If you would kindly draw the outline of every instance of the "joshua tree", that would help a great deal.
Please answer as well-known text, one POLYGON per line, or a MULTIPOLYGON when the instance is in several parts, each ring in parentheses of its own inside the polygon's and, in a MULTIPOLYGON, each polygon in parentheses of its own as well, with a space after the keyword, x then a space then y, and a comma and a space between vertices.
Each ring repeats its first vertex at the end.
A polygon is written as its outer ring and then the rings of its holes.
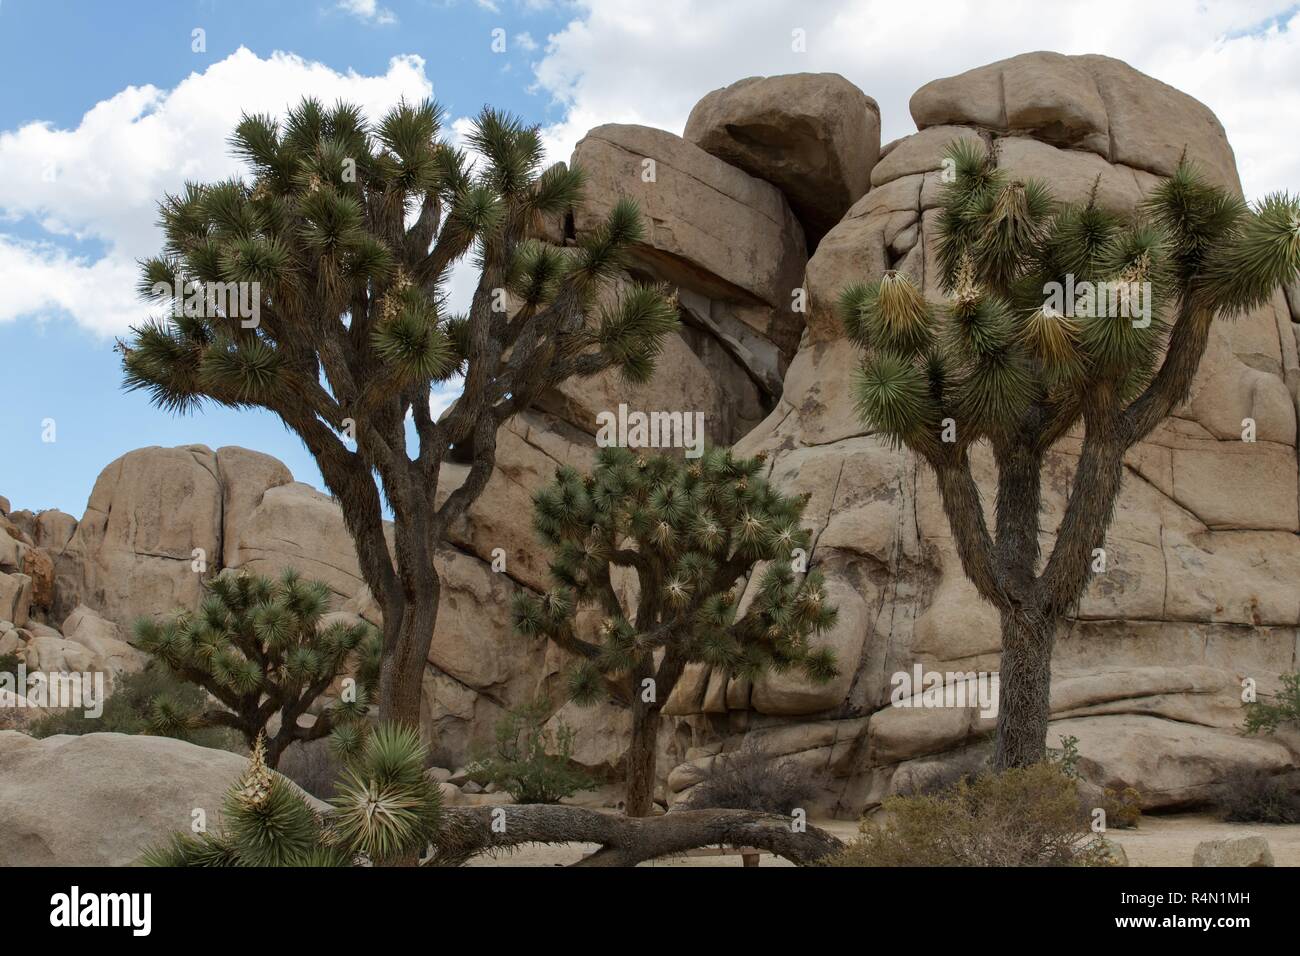
POLYGON ((632 737, 626 761, 628 816, 646 816, 652 808, 659 715, 688 662, 701 662, 743 677, 798 667, 812 680, 825 682, 837 673, 831 650, 809 648, 808 636, 832 626, 837 612, 826 602, 822 578, 817 572, 801 573, 810 535, 798 523, 807 499, 782 496, 760 477, 762 458, 736 459, 725 449, 710 449, 695 463, 664 456, 642 458, 623 448, 602 449, 593 474, 584 477, 571 467, 557 470, 555 482, 535 495, 535 527, 554 555, 550 570, 558 586, 537 598, 520 594, 512 610, 516 629, 526 635, 542 635, 578 657, 569 675, 569 693, 579 704, 595 701, 610 686, 615 696, 632 708, 632 737), (744 612, 737 584, 761 562, 767 562, 744 612), (579 610, 593 605, 604 618, 594 633, 583 637, 579 610), (620 596, 614 568, 631 569, 637 582, 632 595, 620 596))
POLYGON ((368 623, 320 625, 331 592, 323 583, 302 581, 294 571, 285 571, 278 580, 226 571, 205 584, 206 595, 197 613, 184 609, 164 623, 145 618, 136 623, 134 645, 154 656, 179 677, 200 687, 221 705, 194 714, 162 695, 151 701, 150 723, 155 732, 170 735, 192 727, 227 726, 239 732, 250 747, 264 737, 266 763, 274 769, 285 749, 295 741, 311 741, 337 730, 339 749, 346 753, 360 745, 361 719, 373 697, 380 664, 379 634, 368 623), (356 683, 335 706, 319 714, 311 727, 300 727, 297 720, 336 679, 351 670, 356 683), (267 724, 277 716, 280 724, 273 736, 265 737, 267 724))
POLYGON ((868 425, 912 450, 933 469, 964 572, 982 596, 1001 612, 1002 654, 995 766, 1002 769, 1043 760, 1049 714, 1050 661, 1057 623, 1083 596, 1112 519, 1127 450, 1146 436, 1187 397, 1216 316, 1236 316, 1264 303, 1300 270, 1300 206, 1285 195, 1272 195, 1253 207, 1205 181, 1186 160, 1155 188, 1131 222, 1105 211, 1092 199, 1080 205, 1057 205, 1044 183, 1011 178, 982 147, 963 141, 948 147, 955 174, 942 199, 938 253, 947 300, 940 306, 928 301, 906 276, 897 273, 843 290, 839 305, 849 336, 867 351, 854 393, 868 425), (1041 473, 1046 452, 1080 422, 1084 439, 1073 483, 1050 557, 1040 564, 1041 473), (969 458, 972 445, 987 441, 997 466, 996 528, 988 529, 969 458))
POLYGON ((223 828, 217 833, 178 833, 144 852, 140 862, 152 866, 347 866, 363 862, 382 864, 409 861, 425 850, 437 834, 443 811, 439 786, 423 774, 426 751, 413 727, 382 724, 367 736, 357 755, 342 774, 332 812, 319 816, 291 783, 270 769, 261 737, 256 740, 247 772, 230 788, 223 805, 223 828))
POLYGON ((232 147, 250 166, 252 179, 188 186, 160 204, 164 251, 142 265, 141 293, 171 305, 170 315, 143 323, 121 347, 127 388, 145 389, 162 409, 185 413, 207 400, 228 406, 267 408, 304 442, 341 507, 365 581, 384 612, 380 717, 416 722, 422 675, 437 616, 440 583, 432 558, 450 524, 479 497, 493 468, 498 427, 555 383, 617 367, 633 382, 649 377, 661 338, 677 323, 675 305, 655 288, 632 285, 618 298, 602 294, 620 273, 624 252, 641 237, 639 214, 631 202, 617 203, 604 224, 568 250, 530 240, 544 215, 562 212, 580 199, 582 175, 559 164, 539 174, 542 152, 538 130, 489 109, 481 112, 466 142, 486 159, 471 169, 463 154, 438 139, 441 111, 430 103, 399 105, 371 127, 354 105, 323 106, 310 98, 291 111, 283 125, 266 116, 245 116, 232 134, 232 147), (448 316, 443 299, 449 268, 473 248, 480 275, 468 316, 448 316), (430 388, 462 372, 464 389, 451 409, 436 421, 430 410, 430 388), (452 454, 470 466, 463 482, 434 506, 443 463, 452 454), (392 548, 385 535, 383 502, 392 507, 392 548))

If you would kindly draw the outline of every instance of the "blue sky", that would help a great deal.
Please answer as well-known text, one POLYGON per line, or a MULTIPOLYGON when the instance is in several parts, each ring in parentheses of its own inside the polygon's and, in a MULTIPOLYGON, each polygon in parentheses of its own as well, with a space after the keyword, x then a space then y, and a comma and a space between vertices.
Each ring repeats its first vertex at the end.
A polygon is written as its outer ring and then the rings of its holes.
MULTIPOLYGON (((1300 114, 1300 10, 1295 3, 1252 0, 1215 4, 1191 0, 1135 5, 1129 0, 968 2, 929 0, 922 15, 891 0, 452 0, 121 0, 0 0, 0 203, 0 491, 18 508, 58 507, 80 517, 95 477, 113 458, 145 444, 236 444, 275 454, 302 480, 320 485, 319 473, 298 442, 270 415, 214 409, 179 419, 152 408, 143 395, 123 392, 112 338, 149 313, 133 296, 134 259, 156 252, 155 202, 188 178, 214 180, 237 171, 222 142, 242 108, 279 111, 305 93, 352 98, 376 112, 399 97, 431 94, 461 123, 487 102, 542 125, 551 159, 565 159, 584 131, 603 122, 637 122, 679 132, 699 96, 744 76, 808 70, 841 72, 881 103, 885 141, 912 131, 907 99, 923 82, 1031 49, 1113 55, 1206 101, 1226 125, 1248 195, 1300 184, 1300 155, 1279 129, 1300 114), (796 28, 806 34, 805 50, 794 53, 789 39, 796 28), (504 30, 506 51, 492 52, 493 30, 504 30), (55 442, 41 441, 45 420, 55 422, 55 442), (192 50, 194 29, 203 29, 206 50, 192 50)), ((453 284, 453 300, 473 278, 463 270, 453 284)))
MULTIPOLYGON (((514 7, 506 17, 476 3, 394 3, 396 24, 371 22, 336 6, 280 0, 207 0, 155 4, 5 0, 0 6, 0 88, 23 93, 0 98, 0 130, 12 130, 37 120, 63 128, 75 127, 95 104, 129 86, 173 87, 187 76, 231 55, 242 46, 263 58, 284 49, 342 72, 382 75, 395 54, 415 54, 427 60, 436 98, 455 117, 474 113, 486 102, 541 123, 552 122, 556 105, 543 93, 530 91, 529 51, 511 39, 532 30, 542 37, 564 24, 564 8, 514 7), (492 29, 507 29, 507 56, 491 52, 492 29), (205 29, 207 53, 192 52, 192 29, 205 29)), ((298 479, 321 485, 314 461, 274 415, 210 407, 199 415, 174 416, 152 408, 143 394, 123 392, 112 337, 90 333, 59 311, 43 312, 0 325, 0 352, 10 366, 4 377, 7 395, 0 403, 0 489, 16 509, 58 507, 80 517, 97 473, 112 459, 141 445, 234 444, 268 451, 285 461, 298 479), (45 419, 55 421, 54 442, 43 441, 45 419)), ((30 241, 49 237, 34 215, 0 223, 0 232, 30 241)), ((62 237, 58 245, 91 260, 104 254, 105 242, 96 238, 62 237)))

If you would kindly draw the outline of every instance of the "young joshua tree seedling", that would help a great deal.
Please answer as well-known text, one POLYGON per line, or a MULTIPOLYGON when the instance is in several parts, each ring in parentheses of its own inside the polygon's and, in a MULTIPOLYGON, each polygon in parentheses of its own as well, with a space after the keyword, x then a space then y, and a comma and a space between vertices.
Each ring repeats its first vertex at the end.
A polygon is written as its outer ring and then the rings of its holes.
POLYGON ((360 744, 360 719, 373 698, 379 671, 379 635, 369 624, 335 622, 321 628, 330 593, 322 583, 304 581, 288 570, 278 580, 228 571, 206 583, 206 597, 197 613, 185 610, 163 623, 144 618, 136 624, 133 644, 161 661, 180 678, 200 687, 218 703, 195 715, 184 711, 164 696, 152 700, 150 722, 156 732, 167 734, 190 727, 225 726, 238 731, 250 747, 263 738, 266 764, 275 769, 285 749, 294 742, 316 740, 335 730, 342 752, 349 752, 360 744), (319 714, 310 727, 299 726, 298 718, 345 673, 352 682, 337 705, 319 714), (280 721, 275 733, 267 736, 267 727, 274 717, 280 721))
POLYGON ((738 459, 725 449, 710 449, 694 463, 663 456, 641 457, 621 447, 601 450, 593 474, 584 476, 571 468, 558 469, 555 482, 535 495, 535 527, 553 554, 551 572, 557 587, 537 598, 520 594, 512 610, 515 626, 522 634, 547 637, 579 659, 570 675, 569 692, 577 702, 593 702, 609 689, 632 708, 632 738, 627 757, 627 814, 645 817, 652 809, 659 714, 688 662, 700 662, 750 679, 768 670, 801 669, 808 678, 823 683, 837 674, 831 650, 810 648, 808 637, 832 626, 836 618, 819 573, 798 574, 793 568, 809 547, 809 533, 798 526, 806 498, 782 496, 760 477, 762 458, 738 459), (578 611, 593 606, 603 618, 594 635, 582 636, 578 611), (636 577, 635 594, 620 598, 614 569, 629 569, 636 577), (739 582, 757 569, 765 561, 743 614, 739 582))
POLYGON ((1002 653, 995 767, 1026 766, 1044 759, 1048 723, 1051 655, 1057 624, 1082 598, 1112 519, 1127 450, 1145 437, 1187 397, 1215 318, 1237 316, 1262 304, 1300 271, 1300 205, 1285 195, 1270 196, 1253 207, 1205 181, 1186 160, 1155 188, 1133 219, 1123 220, 1090 201, 1079 206, 1054 203, 1046 184, 1010 177, 982 147, 961 141, 948 148, 957 175, 943 195, 938 253, 947 300, 941 306, 927 300, 906 276, 897 273, 843 290, 839 307, 849 335, 866 353, 855 388, 861 414, 871 427, 915 452, 933 469, 964 573, 1001 615, 1002 653), (1040 560, 1040 510, 1043 456, 1080 422, 1084 441, 1055 546, 1045 562, 1040 560), (988 529, 970 464, 970 449, 987 441, 997 465, 996 528, 988 529))
POLYGON ((624 201, 573 249, 559 249, 529 239, 543 215, 561 212, 580 200, 582 175, 559 165, 539 173, 543 151, 538 130, 489 109, 478 115, 467 141, 485 160, 471 169, 463 155, 439 139, 441 112, 432 103, 398 105, 372 126, 348 103, 328 109, 309 98, 280 123, 267 116, 245 116, 232 135, 233 149, 249 164, 249 177, 187 188, 162 202, 163 253, 143 263, 142 293, 170 307, 167 316, 142 324, 121 347, 127 387, 143 389, 164 409, 183 413, 208 402, 270 410, 304 442, 341 507, 367 585, 383 611, 383 660, 379 694, 381 718, 417 723, 422 676, 438 611, 440 583, 433 559, 450 525, 480 496, 494 466, 498 428, 545 390, 566 379, 618 368, 633 382, 648 379, 662 337, 676 326, 676 305, 654 288, 632 285, 616 302, 607 294, 642 231, 636 207, 624 201), (448 315, 444 296, 450 267, 473 249, 480 274, 468 316, 448 315), (451 410, 435 421, 429 406, 432 387, 463 373, 463 390, 451 410), (465 481, 436 503, 441 468, 452 452, 470 465, 465 481), (393 513, 392 547, 384 532, 384 502, 393 513))

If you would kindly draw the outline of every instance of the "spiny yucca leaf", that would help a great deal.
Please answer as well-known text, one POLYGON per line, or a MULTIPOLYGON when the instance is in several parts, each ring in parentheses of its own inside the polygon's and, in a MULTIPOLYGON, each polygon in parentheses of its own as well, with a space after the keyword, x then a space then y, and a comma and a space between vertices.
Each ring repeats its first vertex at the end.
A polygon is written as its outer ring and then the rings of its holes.
POLYGON ((567 691, 569 698, 581 706, 588 706, 597 702, 605 692, 600 672, 591 661, 584 660, 575 663, 566 674, 567 691))
POLYGON ((961 380, 955 384, 953 391, 954 406, 959 430, 974 429, 978 432, 1007 433, 1015 430, 1029 404, 1035 397, 1035 382, 1022 352, 1015 346, 980 357, 964 369, 961 380))
POLYGON ((883 353, 866 359, 854 380, 853 391, 859 413, 870 426, 882 432, 895 441, 900 442, 917 435, 934 424, 935 412, 925 375, 911 363, 889 353, 883 353))
POLYGON ((1296 280, 1300 272, 1300 201, 1284 193, 1275 193, 1266 197, 1238 221, 1234 241, 1226 247, 1217 247, 1207 260, 1202 293, 1207 303, 1226 313, 1235 314, 1247 312, 1266 303, 1278 288, 1296 280))
POLYGON ((954 300, 949 311, 949 320, 943 340, 946 353, 959 363, 978 360, 999 354, 1007 348, 1014 335, 1014 324, 1010 309, 1005 300, 996 295, 986 294, 971 300, 954 300))
POLYGON ((175 833, 161 842, 146 849, 139 859, 138 864, 147 867, 229 867, 239 865, 241 861, 237 850, 225 836, 205 832, 197 834, 175 833))
POLYGON ((955 288, 960 265, 964 257, 969 256, 982 228, 980 212, 986 199, 996 193, 1005 185, 1005 175, 997 169, 994 158, 981 143, 967 137, 951 142, 945 149, 945 183, 940 196, 937 251, 943 287, 950 292, 955 288))
POLYGON ((530 201, 533 208, 539 213, 548 214, 564 212, 578 204, 581 200, 586 177, 584 172, 576 167, 571 168, 562 163, 558 163, 541 173, 534 185, 530 201))
POLYGON ((1239 221, 1248 211, 1243 200, 1208 182, 1199 168, 1184 157, 1172 175, 1158 182, 1144 203, 1143 209, 1170 238, 1172 245, 1172 255, 1183 281, 1187 281, 1199 271, 1211 249, 1223 241, 1230 239, 1239 221))
POLYGON ((867 335, 875 348, 892 350, 905 357, 925 351, 931 339, 932 309, 919 289, 905 273, 887 272, 875 287, 874 294, 864 304, 866 312, 867 335))
POLYGON ((1027 263, 1046 238, 1049 220, 1053 213, 1054 203, 1045 183, 1033 179, 1010 181, 997 190, 990 190, 975 200, 971 213, 972 220, 979 228, 972 249, 977 275, 981 281, 995 289, 1003 289, 1027 270, 1027 263))
POLYGON ((1120 228, 1119 217, 1107 210, 1092 204, 1082 205, 1072 204, 1062 208, 1056 216, 1049 239, 1044 246, 1044 264, 1054 276, 1072 275, 1076 281, 1085 280, 1091 281, 1100 278, 1098 262, 1104 251, 1112 242, 1120 228))
POLYGON ((625 291, 612 308, 602 308, 594 336, 602 350, 614 363, 628 384, 644 384, 653 374, 655 360, 662 349, 663 337, 678 328, 679 320, 676 304, 661 287, 637 284, 625 291))
POLYGON ((643 239, 643 227, 638 206, 635 201, 625 197, 618 200, 602 223, 579 241, 579 249, 571 274, 580 288, 592 287, 599 281, 614 277, 622 270, 629 247, 643 239))
POLYGON ((437 318, 433 310, 423 306, 405 304, 397 314, 377 326, 372 334, 372 344, 377 354, 394 368, 400 381, 436 380, 445 375, 457 360, 454 348, 444 331, 437 325, 437 318))
POLYGON ((252 404, 272 397, 280 381, 282 362, 279 352, 272 345, 256 337, 248 337, 238 344, 228 340, 216 342, 204 352, 199 372, 199 380, 203 387, 210 392, 228 396, 236 402, 252 404))
POLYGON ((230 842, 242 865, 271 867, 295 865, 316 846, 320 836, 319 822, 298 791, 284 778, 268 770, 271 779, 265 790, 255 795, 246 793, 246 780, 233 786, 223 805, 223 820, 230 842))
POLYGON ((1025 314, 1016 336, 1017 342, 1041 364, 1045 380, 1049 387, 1077 381, 1086 371, 1086 362, 1080 346, 1080 327, 1076 321, 1044 306, 1025 314))
POLYGON ((871 302, 875 297, 877 287, 873 284, 857 282, 845 287, 838 296, 836 310, 849 338, 856 344, 864 348, 869 346, 867 325, 865 318, 871 302))

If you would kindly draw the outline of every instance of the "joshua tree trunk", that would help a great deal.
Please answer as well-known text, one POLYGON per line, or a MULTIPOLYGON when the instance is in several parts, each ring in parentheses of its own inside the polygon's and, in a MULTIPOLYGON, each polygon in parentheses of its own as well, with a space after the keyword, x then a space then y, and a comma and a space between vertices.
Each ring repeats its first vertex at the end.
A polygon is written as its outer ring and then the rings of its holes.
MULTIPOLYGON (((390 637, 389 628, 385 628, 386 647, 391 647, 391 652, 385 654, 380 672, 380 720, 397 721, 418 727, 421 700, 422 680, 437 617, 441 582, 430 564, 429 582, 426 590, 404 601, 391 645, 387 643, 390 637)), ((385 608, 385 621, 389 614, 385 608)))
POLYGON ((1002 643, 997 722, 997 742, 993 763, 997 770, 1031 765, 1045 759, 1049 717, 1051 666, 1054 626, 1049 622, 1027 620, 1028 615, 1003 611, 1002 616, 1002 643))
POLYGON ((668 650, 655 671, 652 656, 645 653, 633 673, 632 724, 631 740, 626 756, 626 782, 625 813, 631 817, 643 817, 652 814, 656 778, 657 744, 661 708, 673 690, 684 668, 684 661, 668 650), (649 678, 653 680, 651 700, 647 701, 644 681, 649 678))
POLYGON ((1044 759, 1049 707, 1053 630, 1037 606, 1036 578, 1039 555, 1042 454, 1025 440, 999 445, 995 452, 999 473, 997 489, 995 559, 1002 570, 1001 580, 1008 599, 1000 609, 1002 654, 1000 667, 997 736, 994 761, 996 769, 1029 765, 1044 759))
POLYGON ((632 709, 632 729, 630 745, 626 757, 626 815, 636 817, 650 816, 653 805, 656 765, 656 747, 660 707, 658 703, 645 703, 637 692, 632 709))

